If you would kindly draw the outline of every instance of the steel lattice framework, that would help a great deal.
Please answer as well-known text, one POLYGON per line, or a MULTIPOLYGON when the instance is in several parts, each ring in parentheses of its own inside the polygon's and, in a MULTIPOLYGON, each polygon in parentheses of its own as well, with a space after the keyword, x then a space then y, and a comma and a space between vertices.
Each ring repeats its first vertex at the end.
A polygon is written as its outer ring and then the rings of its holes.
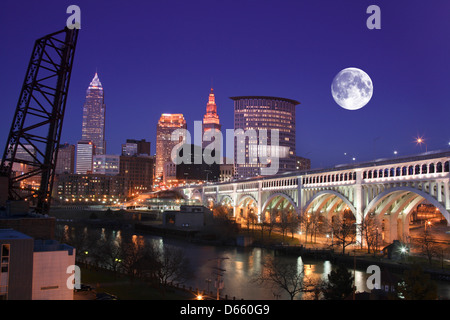
POLYGON ((79 29, 65 29, 45 36, 36 40, 24 81, 1 163, 0 174, 8 178, 9 200, 31 200, 37 212, 46 213, 49 209, 58 151, 75 51, 79 29))

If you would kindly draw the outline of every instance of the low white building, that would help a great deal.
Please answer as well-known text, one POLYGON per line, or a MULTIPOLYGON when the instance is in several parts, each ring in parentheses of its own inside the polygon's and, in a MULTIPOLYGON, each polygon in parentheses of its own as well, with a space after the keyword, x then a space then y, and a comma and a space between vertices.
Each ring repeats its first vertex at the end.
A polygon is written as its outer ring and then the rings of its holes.
POLYGON ((68 283, 72 284, 73 273, 67 273, 69 266, 75 266, 75 249, 72 247, 53 240, 36 240, 22 233, 12 229, 0 229, 0 259, 1 263, 0 274, 0 300, 73 300, 73 288, 68 283))
POLYGON ((68 280, 72 273, 67 273, 69 266, 75 265, 75 248, 58 242, 53 240, 35 240, 33 256, 33 271, 32 294, 32 300, 73 300, 73 288, 68 286, 68 280))

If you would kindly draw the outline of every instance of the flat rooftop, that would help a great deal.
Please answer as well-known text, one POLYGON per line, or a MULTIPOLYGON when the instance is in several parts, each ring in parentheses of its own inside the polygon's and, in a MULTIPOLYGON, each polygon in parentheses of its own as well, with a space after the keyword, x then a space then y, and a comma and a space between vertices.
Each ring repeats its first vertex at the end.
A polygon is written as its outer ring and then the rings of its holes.
POLYGON ((15 230, 11 229, 0 229, 0 240, 20 239, 33 239, 33 238, 29 236, 15 230))

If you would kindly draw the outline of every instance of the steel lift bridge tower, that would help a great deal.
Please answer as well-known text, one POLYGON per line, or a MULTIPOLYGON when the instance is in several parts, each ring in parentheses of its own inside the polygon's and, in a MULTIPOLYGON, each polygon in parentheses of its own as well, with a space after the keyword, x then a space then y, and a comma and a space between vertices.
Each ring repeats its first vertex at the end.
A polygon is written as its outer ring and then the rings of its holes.
POLYGON ((8 199, 30 201, 35 207, 35 211, 39 213, 47 213, 49 209, 58 151, 75 51, 79 29, 66 29, 50 34, 36 40, 24 81, 4 152, 0 168, 0 174, 4 182, 8 184, 8 199))

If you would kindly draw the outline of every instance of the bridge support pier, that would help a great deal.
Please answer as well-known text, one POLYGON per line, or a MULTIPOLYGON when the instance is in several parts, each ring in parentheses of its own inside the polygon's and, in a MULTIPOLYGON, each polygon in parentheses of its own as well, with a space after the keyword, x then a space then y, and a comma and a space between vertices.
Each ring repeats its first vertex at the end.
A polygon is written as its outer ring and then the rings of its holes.
POLYGON ((356 174, 356 183, 354 187, 354 198, 353 200, 355 205, 356 231, 356 243, 357 245, 361 245, 363 241, 361 229, 361 224, 363 219, 363 215, 364 213, 362 208, 363 206, 363 200, 362 183, 361 185, 362 178, 361 171, 357 171, 356 174))
POLYGON ((392 219, 394 218, 390 215, 385 215, 384 219, 384 241, 388 243, 392 243, 394 240, 398 240, 397 237, 397 219, 392 219))
POLYGON ((401 215, 397 220, 397 225, 398 233, 399 237, 402 242, 406 242, 408 240, 409 236, 409 222, 406 215, 401 215))

